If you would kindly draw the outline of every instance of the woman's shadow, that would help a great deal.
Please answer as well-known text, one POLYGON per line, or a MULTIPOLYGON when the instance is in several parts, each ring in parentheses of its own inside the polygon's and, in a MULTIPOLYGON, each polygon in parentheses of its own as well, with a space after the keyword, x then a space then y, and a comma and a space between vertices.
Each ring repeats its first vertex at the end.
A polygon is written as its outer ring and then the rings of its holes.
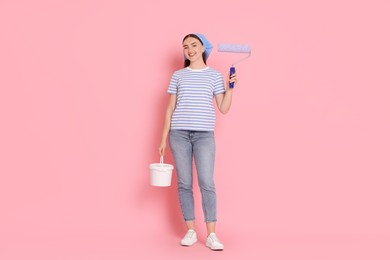
MULTIPOLYGON (((156 217, 156 222, 159 219, 167 219, 167 223, 161 223, 163 224, 167 224, 173 235, 181 237, 185 230, 185 226, 181 211, 179 204, 178 195, 176 170, 174 168, 172 175, 172 179, 171 186, 167 187, 155 187, 150 185, 150 177, 143 180, 143 183, 141 184, 144 188, 140 190, 140 199, 145 203, 150 206, 156 205, 157 202, 160 205, 165 205, 161 208, 165 209, 160 213, 165 216, 162 218, 156 217), (145 196, 145 192, 147 192, 148 196, 145 196)), ((156 163, 158 156, 158 147, 160 143, 163 126, 165 118, 165 114, 169 99, 169 95, 167 93, 170 77, 174 71, 180 68, 184 62, 178 57, 172 61, 171 66, 163 67, 166 71, 166 75, 169 75, 166 80, 162 83, 166 88, 161 87, 161 83, 155 83, 162 95, 158 95, 158 99, 153 102, 154 108, 150 111, 153 111, 153 117, 157 120, 153 120, 153 125, 149 126, 153 129, 150 139, 153 147, 150 147, 148 155, 148 161, 151 163, 156 163)), ((167 142, 167 146, 165 150, 164 163, 174 164, 174 160, 169 145, 169 136, 167 142)))

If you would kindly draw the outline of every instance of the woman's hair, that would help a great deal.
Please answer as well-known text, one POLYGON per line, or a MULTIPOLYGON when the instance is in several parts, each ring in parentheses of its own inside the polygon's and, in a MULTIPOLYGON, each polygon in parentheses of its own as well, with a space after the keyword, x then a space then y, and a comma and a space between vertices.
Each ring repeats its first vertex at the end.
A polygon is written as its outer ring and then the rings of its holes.
MULTIPOLYGON (((200 42, 203 46, 203 43, 201 39, 195 34, 189 34, 184 37, 182 42, 183 42, 188 38, 190 37, 195 38, 200 41, 200 42)), ((190 64, 190 60, 186 59, 185 59, 184 63, 184 67, 188 67, 190 64)), ((202 55, 203 61, 206 65, 206 52, 203 52, 202 55)))

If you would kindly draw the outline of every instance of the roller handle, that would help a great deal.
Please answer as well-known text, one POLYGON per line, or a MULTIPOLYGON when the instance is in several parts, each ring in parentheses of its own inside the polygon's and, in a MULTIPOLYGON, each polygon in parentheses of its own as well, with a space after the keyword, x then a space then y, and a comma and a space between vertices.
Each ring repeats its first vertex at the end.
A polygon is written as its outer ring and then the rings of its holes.
MULTIPOLYGON (((231 77, 235 72, 235 67, 233 66, 231 67, 230 68, 230 73, 229 78, 231 78, 231 77)), ((234 88, 234 82, 229 82, 229 88, 234 88)))

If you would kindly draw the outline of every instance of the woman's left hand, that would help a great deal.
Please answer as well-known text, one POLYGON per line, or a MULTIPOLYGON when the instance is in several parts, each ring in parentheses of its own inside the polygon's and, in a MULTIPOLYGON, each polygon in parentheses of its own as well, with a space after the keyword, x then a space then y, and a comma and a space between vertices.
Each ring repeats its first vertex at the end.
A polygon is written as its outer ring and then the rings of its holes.
POLYGON ((231 77, 229 74, 228 76, 227 85, 227 89, 229 90, 233 90, 234 88, 234 86, 235 88, 237 84, 237 80, 236 73, 232 74, 231 77), (232 89, 231 87, 230 89, 230 83, 233 83, 234 84, 232 89))

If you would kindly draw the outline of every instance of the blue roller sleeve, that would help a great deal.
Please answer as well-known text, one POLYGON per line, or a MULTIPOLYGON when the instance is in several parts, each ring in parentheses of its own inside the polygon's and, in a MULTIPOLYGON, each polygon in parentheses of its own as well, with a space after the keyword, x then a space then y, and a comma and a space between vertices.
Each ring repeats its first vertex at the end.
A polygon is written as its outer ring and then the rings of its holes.
MULTIPOLYGON (((235 73, 235 67, 230 67, 230 78, 232 75, 233 74, 235 73)), ((234 83, 232 82, 229 83, 229 88, 234 88, 234 83)))

